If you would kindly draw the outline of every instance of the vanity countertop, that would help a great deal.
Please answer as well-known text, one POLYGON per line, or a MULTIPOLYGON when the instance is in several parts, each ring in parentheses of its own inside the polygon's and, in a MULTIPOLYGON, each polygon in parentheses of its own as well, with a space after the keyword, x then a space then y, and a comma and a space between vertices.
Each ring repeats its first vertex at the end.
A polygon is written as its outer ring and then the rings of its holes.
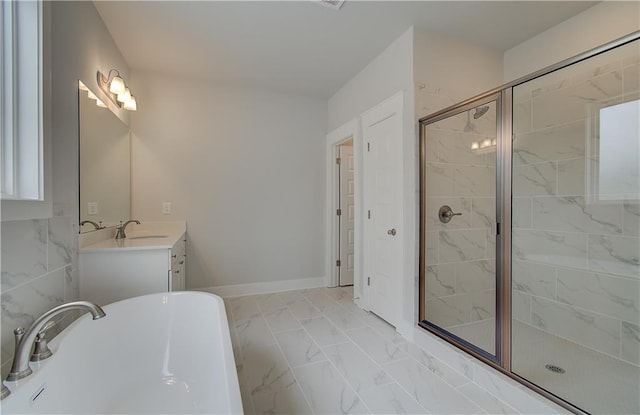
POLYGON ((171 249, 184 235, 186 231, 186 222, 144 222, 139 225, 133 223, 126 227, 126 238, 117 240, 112 236, 96 242, 92 241, 86 245, 81 244, 79 251, 82 253, 88 252, 115 251, 130 250, 128 251, 162 249, 171 249))

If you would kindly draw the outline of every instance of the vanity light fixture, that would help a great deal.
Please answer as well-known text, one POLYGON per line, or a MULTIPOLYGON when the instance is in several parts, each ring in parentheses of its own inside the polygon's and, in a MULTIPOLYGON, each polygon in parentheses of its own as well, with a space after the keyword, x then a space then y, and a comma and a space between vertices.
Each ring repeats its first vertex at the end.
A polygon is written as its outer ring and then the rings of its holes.
POLYGON ((111 69, 106 76, 98 70, 97 75, 97 80, 99 86, 117 107, 132 111, 137 110, 137 104, 135 98, 131 94, 130 89, 128 88, 124 79, 116 69, 111 69))

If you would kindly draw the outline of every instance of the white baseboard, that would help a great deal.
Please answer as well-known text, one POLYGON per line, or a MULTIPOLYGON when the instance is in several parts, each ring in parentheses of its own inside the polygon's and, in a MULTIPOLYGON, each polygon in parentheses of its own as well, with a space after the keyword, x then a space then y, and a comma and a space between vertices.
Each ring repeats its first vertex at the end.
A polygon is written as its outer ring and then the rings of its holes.
POLYGON ((254 283, 231 285, 209 287, 197 289, 199 291, 211 292, 222 297, 234 297, 248 295, 262 294, 310 288, 326 287, 326 277, 313 278, 275 281, 269 282, 254 283))

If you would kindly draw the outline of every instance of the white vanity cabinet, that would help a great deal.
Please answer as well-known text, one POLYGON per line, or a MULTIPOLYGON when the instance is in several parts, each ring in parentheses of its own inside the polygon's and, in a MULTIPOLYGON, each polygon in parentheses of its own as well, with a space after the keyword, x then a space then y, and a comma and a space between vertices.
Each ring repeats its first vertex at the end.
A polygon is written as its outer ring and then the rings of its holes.
POLYGON ((186 277, 186 233, 184 232, 161 237, 145 236, 131 237, 127 231, 128 238, 124 240, 107 240, 79 249, 80 299, 94 302, 103 305, 128 298, 154 293, 185 290, 186 277))

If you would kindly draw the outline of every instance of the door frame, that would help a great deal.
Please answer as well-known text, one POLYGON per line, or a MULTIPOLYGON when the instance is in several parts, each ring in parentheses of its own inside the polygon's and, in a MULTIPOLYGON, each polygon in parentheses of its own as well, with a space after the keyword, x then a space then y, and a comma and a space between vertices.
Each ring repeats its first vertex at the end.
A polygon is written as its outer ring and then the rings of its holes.
MULTIPOLYGON (((401 180, 404 184, 405 175, 404 166, 405 115, 404 110, 404 91, 401 90, 360 115, 362 132, 362 145, 361 150, 363 155, 367 150, 367 144, 365 138, 365 134, 368 128, 397 114, 400 120, 397 142, 401 156, 401 164, 400 168, 401 180)), ((370 288, 365 282, 365 276, 371 275, 371 258, 376 253, 370 252, 371 229, 365 219, 367 206, 371 206, 371 191, 366 191, 372 182, 373 177, 368 173, 366 160, 364 156, 362 170, 363 198, 364 204, 361 208, 363 227, 363 270, 362 291, 364 308, 369 310, 371 297, 370 288)), ((400 331, 405 333, 402 315, 402 307, 405 296, 405 274, 406 268, 404 255, 406 246, 404 233, 411 232, 405 225, 405 189, 401 186, 400 191, 401 216, 398 226, 400 230, 399 241, 401 245, 400 249, 398 285, 397 297, 393 302, 395 306, 393 321, 388 321, 400 331)))
POLYGON ((363 306, 361 302, 362 296, 362 248, 363 244, 362 221, 363 204, 362 167, 362 140, 359 118, 354 118, 326 135, 326 198, 327 202, 326 211, 326 217, 325 270, 327 287, 335 287, 339 285, 338 273, 335 265, 338 258, 338 247, 339 223, 336 213, 338 206, 338 177, 335 160, 337 156, 338 146, 349 140, 353 140, 355 206, 354 231, 355 235, 354 256, 355 260, 354 267, 354 300, 358 305, 363 306))

